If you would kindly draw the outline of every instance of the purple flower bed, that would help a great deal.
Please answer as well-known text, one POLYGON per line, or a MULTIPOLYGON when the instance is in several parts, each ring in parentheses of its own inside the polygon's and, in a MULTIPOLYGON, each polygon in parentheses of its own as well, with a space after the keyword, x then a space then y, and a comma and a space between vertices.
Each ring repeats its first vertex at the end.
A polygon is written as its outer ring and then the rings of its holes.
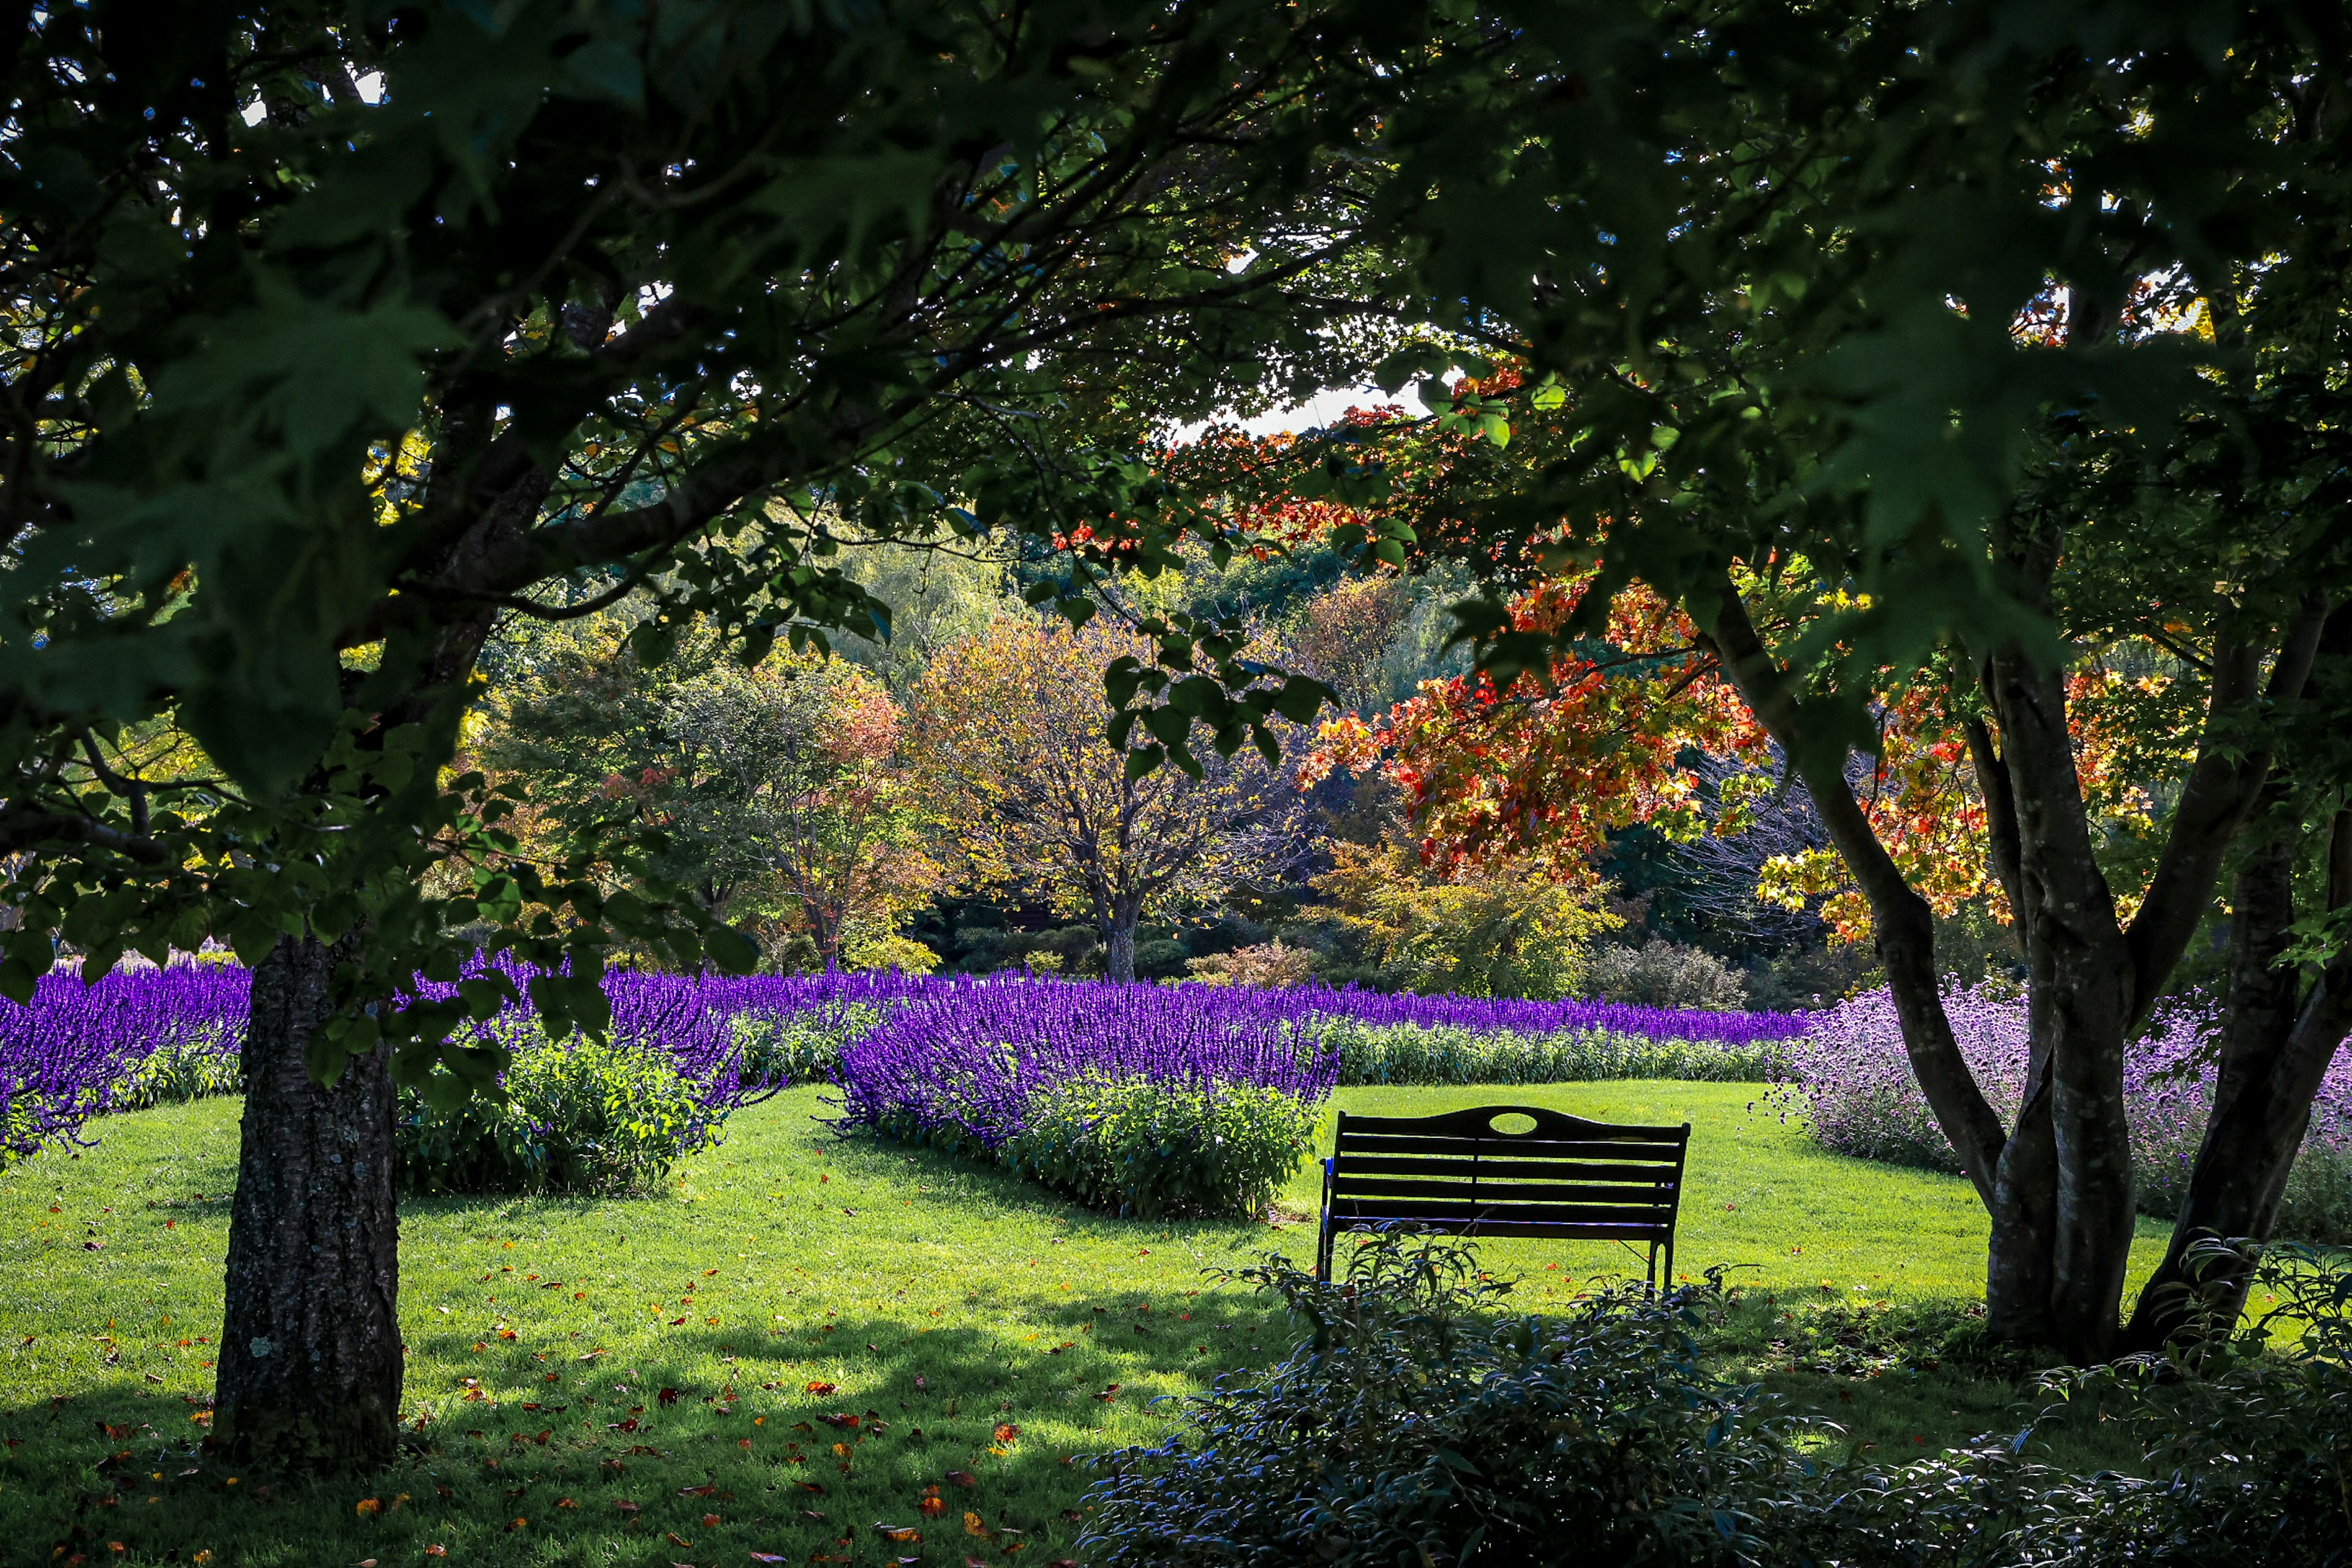
POLYGON ((248 978, 244 970, 226 965, 188 964, 160 970, 116 971, 91 985, 67 973, 42 976, 29 1005, 0 1000, 0 1163, 27 1155, 46 1143, 74 1140, 87 1117, 172 1095, 166 1079, 233 1086, 235 1056, 247 1016, 248 978))
MULTIPOLYGON (((1014 977, 931 977, 877 973, 798 976, 696 977, 619 972, 607 978, 616 1043, 661 1051, 698 1094, 712 1125, 762 1086, 841 1079, 844 1051, 886 1022, 907 1020, 877 1043, 884 1047, 989 999, 961 1033, 939 1035, 943 1051, 1019 997, 1017 1037, 1060 1040, 1060 1051, 1098 1050, 1103 1072, 1171 1073, 1193 1042, 1216 1042, 1220 1072, 1273 1072, 1272 1040, 1301 1060, 1322 1058, 1304 1042, 1329 1036, 1355 1082, 1519 1082, 1560 1078, 1643 1076, 1760 1078, 1806 1027, 1803 1015, 1686 1012, 1581 1001, 1540 1002, 1392 994, 1346 988, 1120 987, 1092 982, 1014 977), (1238 1064, 1253 1049, 1265 1062, 1245 1071, 1238 1064)), ((0 1095, 5 1095, 5 1158, 19 1157, 47 1142, 73 1140, 91 1114, 235 1089, 250 976, 237 964, 208 963, 118 972, 88 987, 66 972, 45 977, 30 1005, 0 1003, 0 1095)), ((481 1034, 520 1046, 535 1029, 527 1003, 481 1027, 481 1034)), ((881 1072, 879 1055, 859 1055, 860 1073, 881 1072)))
POLYGON ((1265 994, 1278 997, 1297 1013, 1351 1017, 1375 1026, 1409 1025, 1424 1028, 1448 1026, 1534 1036, 1591 1031, 1641 1037, 1743 1046, 1806 1035, 1813 1020, 1804 1014, 1666 1009, 1575 999, 1549 1001, 1381 993, 1353 988, 1309 987, 1265 994))
POLYGON ((900 1136, 963 1142, 990 1153, 1028 1128, 1036 1100, 1078 1080, 1139 1079, 1203 1090, 1242 1086, 1275 1090, 1309 1106, 1322 1101, 1337 1079, 1337 1054, 1318 1043, 1302 1016, 1282 1005, 1280 994, 1213 988, 1095 985, 1077 981, 973 978, 934 982, 842 1051, 840 1128, 877 1127, 900 1136))
MULTIPOLYGON (((1890 994, 1884 987, 1831 1008, 1793 1050, 1791 1079, 1770 1096, 1785 1111, 1801 1116, 1823 1147, 1858 1157, 1959 1173, 1959 1159, 1936 1125, 1912 1073, 1890 994)), ((2139 1205, 2158 1218, 2176 1215, 2210 1110, 2213 1069, 2194 1060, 2216 1024, 2210 1010, 2192 1004, 2168 1009, 2126 1058, 2126 1095, 2139 1205)), ((2352 1242, 2352 1051, 2339 1052, 2325 1080, 2281 1210, 2280 1234, 2316 1242, 2352 1242)), ((2004 1122, 2014 1119, 2027 1063, 2026 1005, 1985 986, 1946 993, 1946 1007, 1963 1055, 2004 1122)))

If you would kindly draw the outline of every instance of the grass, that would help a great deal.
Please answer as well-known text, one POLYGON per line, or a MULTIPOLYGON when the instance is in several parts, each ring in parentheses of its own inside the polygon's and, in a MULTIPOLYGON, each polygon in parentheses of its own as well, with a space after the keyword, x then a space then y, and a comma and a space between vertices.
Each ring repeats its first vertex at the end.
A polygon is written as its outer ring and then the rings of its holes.
MULTIPOLYGON (((402 1295, 413 1453, 387 1473, 358 1481, 273 1484, 224 1468, 199 1450, 215 1337, 238 1106, 218 1100, 106 1120, 93 1151, 47 1154, 0 1173, 0 1534, 13 1561, 283 1564, 454 1563, 707 1565, 751 1560, 1049 1563, 1069 1555, 1088 1456, 1164 1430, 1150 1401, 1286 1352, 1285 1325, 1249 1291, 1202 1276, 1270 1248, 1311 1256, 1310 1224, 1128 1223, 1082 1210, 1001 1173, 933 1154, 835 1139, 810 1121, 816 1094, 796 1090, 735 1118, 724 1146, 687 1163, 659 1195, 618 1199, 426 1200, 404 1208, 402 1295), (921 1545, 879 1534, 877 1524, 919 1530, 921 1545)), ((1722 1357, 1846 1422, 1845 1447, 1915 1447, 1960 1439, 2015 1417, 2011 1386, 1846 1356, 1847 1372, 1820 1372, 1819 1303, 1890 1302, 1892 1311, 1948 1312, 1980 1290, 1985 1221, 1965 1183, 1824 1155, 1734 1085, 1625 1082, 1497 1089, 1343 1089, 1339 1104, 1367 1113, 1419 1113, 1508 1099, 1613 1120, 1695 1122, 1678 1273, 1737 1264, 1746 1303, 1722 1357)), ((1604 1247, 1519 1243, 1487 1249, 1493 1272, 1526 1276, 1520 1299, 1538 1309, 1640 1264, 1604 1247)), ((1283 1206, 1311 1215, 1319 1177, 1307 1165, 1283 1206)), ((2135 1267, 2152 1267, 2161 1231, 2143 1226, 2135 1267)))

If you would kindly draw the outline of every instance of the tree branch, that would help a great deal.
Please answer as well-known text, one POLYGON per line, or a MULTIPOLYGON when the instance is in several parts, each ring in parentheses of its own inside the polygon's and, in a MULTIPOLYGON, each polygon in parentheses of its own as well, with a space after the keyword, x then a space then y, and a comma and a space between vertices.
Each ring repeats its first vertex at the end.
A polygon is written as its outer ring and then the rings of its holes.
MULTIPOLYGON (((2171 831, 2145 899, 2126 936, 2134 972, 2133 1016, 2145 1019, 2210 903, 2227 849, 2262 790, 2271 760, 2269 749, 2239 750, 2242 736, 2231 733, 2234 721, 2255 703, 2263 649, 2225 623, 2214 652, 2211 688, 2197 758, 2174 812, 2171 831)), ((2288 626, 2261 700, 2271 703, 2293 700, 2301 695, 2323 643, 2352 642, 2352 605, 2337 607, 2333 615, 2315 595, 2288 626)))
POLYGON ((1737 690, 1799 772, 1832 839, 1870 903, 1878 946, 1904 1032, 1906 1053, 1939 1126, 1958 1153, 1982 1200, 1991 1205, 1995 1171, 2008 1135, 1961 1054, 1943 1004, 1934 950, 1932 912, 1925 899, 1911 888, 1874 832, 1840 767, 1823 767, 1819 747, 1805 745, 1804 721, 1792 684, 1763 643, 1727 574, 1717 583, 1712 623, 1702 634, 1737 690))

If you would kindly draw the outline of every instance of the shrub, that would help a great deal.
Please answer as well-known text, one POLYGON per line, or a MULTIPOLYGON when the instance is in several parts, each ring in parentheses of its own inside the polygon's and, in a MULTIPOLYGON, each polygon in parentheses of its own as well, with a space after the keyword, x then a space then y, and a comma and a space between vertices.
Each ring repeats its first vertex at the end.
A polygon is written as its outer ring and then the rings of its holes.
POLYGON ((1027 1125, 999 1147, 997 1156, 1009 1169, 1069 1193, 1091 1205, 1145 1219, 1192 1215, 1262 1216, 1314 1138, 1318 1111, 1279 1089, 1245 1084, 1171 1083, 1129 1077, 1077 1080, 1033 1099, 1027 1125))
POLYGON ((110 1110, 132 1110, 182 1102, 210 1096, 241 1092, 244 1084, 239 1037, 236 1033, 184 1030, 173 1033, 142 1059, 135 1061, 111 1089, 110 1110))
POLYGON ((1599 933, 1622 924, 1619 918, 1595 906, 1591 891, 1565 883, 1533 859, 1465 868, 1446 880, 1431 879, 1409 844, 1392 840, 1374 848, 1333 842, 1334 868, 1313 883, 1327 900, 1325 912, 1339 930, 1362 943, 1389 982, 1402 988, 1467 995, 1549 998, 1576 994, 1582 989, 1591 944, 1599 933))
POLYGON ((445 1193, 520 1192, 613 1192, 650 1188, 679 1160, 716 1142, 719 1125, 704 1088, 682 1073, 667 1053, 625 1042, 550 1041, 530 1024, 512 1031, 525 1037, 502 1077, 503 1098, 477 1096, 446 1110, 412 1089, 400 1092, 396 1134, 400 1184, 406 1190, 445 1193))
POLYGON ((1186 966, 1196 982, 1205 984, 1275 988, 1289 988, 1306 984, 1312 977, 1317 954, 1309 949, 1286 946, 1280 940, 1189 960, 1186 966))
POLYGON ((2188 1359, 2141 1359, 2045 1375, 2041 1390, 2054 1405, 2042 1419, 2130 1420, 2146 1439, 2146 1474, 2077 1475, 2020 1458, 2032 1434, 1895 1468, 1841 1466, 1809 1476, 1771 1531, 1780 1563, 1940 1565, 1955 1568, 2345 1568, 2352 1554, 2352 1260, 2294 1246, 2273 1248, 2255 1265, 2258 1288, 2277 1299, 2275 1309, 2233 1342, 2188 1359), (2275 1326, 2294 1335, 2284 1346, 2262 1344, 2275 1326))
POLYGON ((1659 939, 1653 939, 1638 948, 1612 943, 1597 947, 1591 959, 1584 984, 1591 992, 1612 1002, 1664 1008, 1732 1012, 1748 1006, 1748 988, 1744 977, 1714 953, 1659 939))
POLYGON ((781 1087, 796 1083, 834 1082, 839 1074, 841 1052, 847 1044, 866 1035, 881 1016, 877 1005, 834 998, 816 1001, 801 1010, 786 1012, 749 1011, 733 1016, 732 1026, 742 1049, 744 1078, 757 1084, 781 1087))
POLYGON ((1160 1446, 1108 1456, 1115 1473, 1089 1494, 1095 1510, 1080 1548, 1108 1568, 1277 1563, 1381 1564, 1481 1563, 1545 1564, 1728 1563, 1760 1553, 1759 1500, 1780 1497, 1798 1472, 1785 1442, 1789 1426, 1754 1388, 1727 1384, 1703 1369, 1694 1331, 1722 1300, 1713 1284, 1654 1298, 1631 1288, 1597 1296, 1556 1319, 1489 1311, 1506 1289, 1478 1275, 1472 1246, 1384 1235, 1356 1251, 1343 1280, 1326 1285, 1278 1258, 1240 1275, 1281 1296, 1307 1335, 1286 1362, 1261 1376, 1220 1378, 1208 1394, 1181 1402, 1177 1434, 1160 1446))
POLYGON ((1457 1025, 1368 1025, 1350 1019, 1332 1019, 1324 1026, 1319 1037, 1338 1054, 1340 1084, 1447 1085, 1491 1084, 1507 1085, 1637 1079, 1666 1079, 1704 1081, 1767 1081, 1786 1076, 1790 1059, 1788 1041, 1767 1037, 1741 1043, 1651 1037, 1599 1028, 1566 1029, 1531 1035, 1506 1029, 1478 1030, 1457 1025))

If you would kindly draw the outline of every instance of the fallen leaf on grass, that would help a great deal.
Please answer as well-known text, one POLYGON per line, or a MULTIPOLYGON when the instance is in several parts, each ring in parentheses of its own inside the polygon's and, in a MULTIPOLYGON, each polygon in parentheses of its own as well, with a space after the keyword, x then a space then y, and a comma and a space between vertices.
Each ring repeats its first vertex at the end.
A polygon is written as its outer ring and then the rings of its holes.
POLYGON ((874 1527, 877 1532, 889 1542, 904 1543, 919 1542, 921 1538, 919 1529, 911 1525, 893 1525, 877 1522, 874 1527))
POLYGON ((690 1549, 692 1543, 675 1531, 665 1531, 666 1539, 674 1544, 683 1549, 690 1549))
POLYGON ((641 1511, 640 1505, 630 1500, 614 1500, 614 1505, 617 1510, 625 1514, 635 1515, 641 1511))
POLYGON ((837 1392, 838 1384, 828 1382, 811 1382, 806 1384, 805 1393, 820 1395, 828 1395, 837 1392))
POLYGON ((382 1512, 383 1505, 379 1498, 367 1498, 359 1500, 355 1506, 356 1514, 361 1517, 378 1515, 382 1512))
POLYGON ((947 1483, 961 1488, 969 1489, 975 1488, 978 1484, 976 1477, 970 1472, 960 1470, 952 1470, 945 1473, 944 1479, 947 1483))
POLYGON ((963 1516, 963 1526, 967 1535, 981 1538, 986 1538, 990 1532, 982 1517, 975 1511, 966 1510, 963 1516))

